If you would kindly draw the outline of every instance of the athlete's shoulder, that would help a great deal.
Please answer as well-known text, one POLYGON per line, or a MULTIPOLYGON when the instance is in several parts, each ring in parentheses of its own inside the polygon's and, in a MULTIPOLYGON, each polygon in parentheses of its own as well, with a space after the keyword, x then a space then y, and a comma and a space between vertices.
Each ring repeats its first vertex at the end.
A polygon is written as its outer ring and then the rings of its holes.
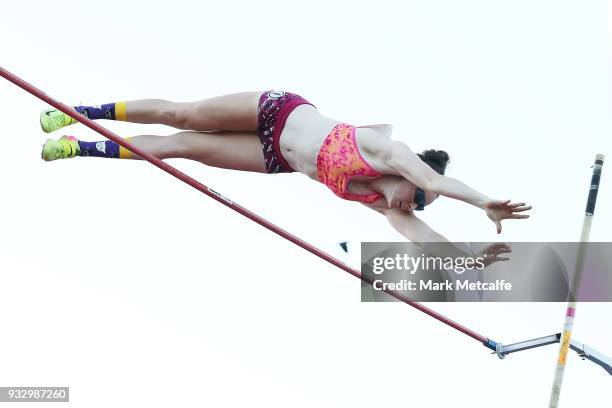
POLYGON ((393 130, 393 125, 391 124, 375 124, 371 125, 359 126, 359 128, 365 128, 374 130, 382 136, 386 138, 390 138, 393 130))

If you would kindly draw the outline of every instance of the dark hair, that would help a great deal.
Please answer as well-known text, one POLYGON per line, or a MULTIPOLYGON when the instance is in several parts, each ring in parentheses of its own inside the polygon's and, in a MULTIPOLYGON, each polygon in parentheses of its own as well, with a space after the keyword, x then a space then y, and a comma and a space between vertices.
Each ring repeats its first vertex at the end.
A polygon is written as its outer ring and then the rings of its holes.
POLYGON ((429 165, 433 169, 438 173, 443 175, 448 164, 450 160, 448 153, 442 150, 429 149, 417 154, 421 160, 429 165))

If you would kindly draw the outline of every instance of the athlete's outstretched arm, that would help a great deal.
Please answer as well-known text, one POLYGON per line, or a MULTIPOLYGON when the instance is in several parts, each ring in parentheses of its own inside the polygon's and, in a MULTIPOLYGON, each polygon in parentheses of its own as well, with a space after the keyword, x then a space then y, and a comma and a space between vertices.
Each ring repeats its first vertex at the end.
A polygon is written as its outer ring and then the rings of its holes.
POLYGON ((363 139, 369 151, 376 155, 378 164, 390 174, 400 175, 410 181, 415 185, 425 190, 466 202, 484 210, 489 218, 496 224, 497 232, 501 232, 501 220, 506 219, 519 219, 528 218, 528 215, 517 213, 529 210, 532 206, 527 206, 523 203, 513 203, 509 200, 495 200, 475 190, 459 180, 439 174, 423 161, 405 144, 401 142, 378 138, 371 141, 366 135, 363 139))
POLYGON ((458 180, 445 176, 439 174, 423 161, 403 142, 389 140, 382 143, 381 149, 376 154, 384 160, 386 166, 419 187, 432 192, 452 198, 457 199, 484 209, 487 202, 491 201, 491 198, 475 190, 458 180))
POLYGON ((396 208, 390 209, 384 209, 372 208, 385 215, 392 227, 409 240, 419 247, 427 254, 433 256, 457 258, 464 257, 482 257, 485 266, 497 261, 507 261, 508 258, 498 256, 511 252, 510 248, 505 244, 501 243, 496 243, 488 246, 476 254, 468 252, 462 251, 440 234, 435 231, 428 225, 417 217, 411 212, 404 211, 396 208))
POLYGON ((501 221, 505 219, 527 219, 529 215, 518 213, 530 210, 532 206, 527 206, 523 203, 514 203, 509 200, 495 200, 475 190, 459 180, 439 174, 423 161, 404 143, 390 140, 386 157, 386 162, 401 175, 423 189, 472 204, 484 210, 489 218, 495 223, 498 235, 502 230, 501 221))
POLYGON ((383 214, 393 228, 407 239, 420 247, 423 243, 434 242, 449 242, 446 238, 434 230, 426 223, 414 215, 414 213, 395 208, 384 209, 374 208, 377 211, 383 214))
POLYGON ((376 210, 380 212, 386 217, 392 227, 411 242, 418 246, 426 253, 433 256, 450 257, 454 258, 471 256, 472 254, 461 251, 451 243, 443 236, 435 231, 427 224, 412 213, 394 208, 392 209, 376 210))

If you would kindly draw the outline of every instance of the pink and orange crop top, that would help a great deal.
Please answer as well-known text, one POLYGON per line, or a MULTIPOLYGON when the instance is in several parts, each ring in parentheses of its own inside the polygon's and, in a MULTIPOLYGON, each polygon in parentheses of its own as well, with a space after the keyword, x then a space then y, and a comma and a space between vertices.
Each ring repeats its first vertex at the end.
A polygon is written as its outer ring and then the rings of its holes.
POLYGON ((356 176, 376 178, 383 176, 371 167, 364 159, 356 143, 355 137, 356 127, 341 123, 335 126, 323 142, 317 158, 317 176, 319 180, 341 198, 348 200, 370 204, 384 197, 380 192, 365 195, 348 193, 348 185, 351 179, 356 176))

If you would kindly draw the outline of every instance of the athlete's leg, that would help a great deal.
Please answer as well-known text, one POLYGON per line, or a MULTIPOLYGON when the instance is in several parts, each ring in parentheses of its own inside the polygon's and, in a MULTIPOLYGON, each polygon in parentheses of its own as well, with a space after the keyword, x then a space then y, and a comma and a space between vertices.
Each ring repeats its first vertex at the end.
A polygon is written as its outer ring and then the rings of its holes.
POLYGON ((210 166, 229 169, 265 173, 265 164, 261 144, 256 134, 251 132, 233 132, 227 131, 205 132, 185 131, 168 136, 155 136, 149 135, 137 136, 130 139, 130 143, 162 159, 173 158, 182 158, 197 161, 210 166))
POLYGON ((214 97, 194 102, 174 102, 156 99, 133 101, 126 102, 126 121, 140 123, 152 123, 163 124, 181 129, 203 131, 225 130, 230 131, 256 131, 258 123, 258 105, 261 92, 244 92, 214 97))
MULTIPOLYGON (((106 119, 148 124, 162 124, 185 130, 210 131, 218 130, 237 131, 253 131, 257 130, 258 104, 261 92, 244 92, 214 97, 194 102, 175 102, 159 99, 148 99, 110 103, 98 106, 76 106, 74 109, 92 119, 106 119)), ((46 132, 51 132, 76 122, 67 115, 59 111, 52 109, 43 112, 40 117, 42 129, 46 132)))
MULTIPOLYGON (((143 150, 161 159, 182 158, 198 161, 211 166, 229 169, 258 172, 265 172, 265 166, 263 154, 259 139, 255 133, 249 132, 202 132, 186 131, 167 136, 144 135, 127 138, 130 143, 143 150)), ((44 145, 42 155, 43 159, 48 161, 79 156, 88 157, 98 157, 132 159, 140 159, 112 141, 104 141, 92 142, 80 141, 71 136, 65 136, 57 140, 48 140, 44 145)))

